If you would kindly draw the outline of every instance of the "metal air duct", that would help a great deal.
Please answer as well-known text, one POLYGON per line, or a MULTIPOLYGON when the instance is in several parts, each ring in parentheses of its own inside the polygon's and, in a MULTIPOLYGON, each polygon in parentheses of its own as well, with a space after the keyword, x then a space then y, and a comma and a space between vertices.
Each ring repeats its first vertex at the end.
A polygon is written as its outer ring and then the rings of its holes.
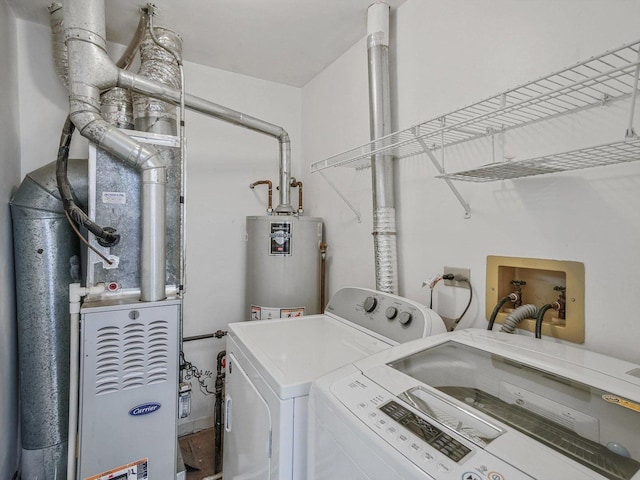
MULTIPOLYGON (((393 162, 392 156, 388 154, 375 154, 371 158, 373 201, 373 228, 376 280, 376 289, 387 293, 398 294, 397 254, 396 237, 393 162)), ((392 133, 391 122, 390 90, 388 57, 389 35, 389 4, 379 2, 370 6, 368 10, 368 35, 367 39, 368 61, 370 128, 371 139, 374 140, 392 133)))
POLYGON ((166 167, 158 152, 137 142, 105 121, 100 114, 100 91, 117 86, 118 70, 106 53, 105 12, 105 0, 71 0, 64 3, 64 15, 69 65, 69 89, 70 117, 79 132, 99 147, 113 154, 140 172, 142 179, 142 235, 140 284, 142 301, 157 301, 165 298, 165 203, 166 167))
MULTIPOLYGON (((59 300, 67 298, 68 283, 79 282, 81 275, 80 246, 67 220, 56 182, 56 164, 53 162, 27 175, 10 202, 13 226, 16 289, 21 410, 22 464, 22 479, 64 478, 66 471, 69 370, 69 302, 59 300)), ((82 204, 87 202, 87 161, 71 160, 68 164, 69 179, 82 204)))
MULTIPOLYGON (((141 172, 143 185, 142 200, 141 297, 143 301, 161 300, 165 295, 165 208, 166 168, 158 152, 137 142, 107 123, 100 115, 99 92, 117 86, 175 104, 180 103, 180 90, 148 79, 119 68, 111 61, 106 51, 105 28, 105 0, 68 0, 64 5, 64 14, 69 66, 69 83, 70 117, 80 133, 101 148, 114 155, 141 172)), ((280 203, 276 209, 277 213, 294 213, 290 201, 290 141, 287 133, 280 127, 215 104, 188 94, 185 98, 186 107, 228 122, 239 125, 273 136, 280 141, 280 203)))
MULTIPOLYGON (((291 150, 289 134, 281 127, 220 105, 190 94, 185 94, 185 101, 186 108, 223 121, 274 137, 279 143, 280 162, 279 169, 280 176, 279 187, 279 204, 274 211, 279 214, 294 214, 294 209, 290 202, 291 164, 291 150)), ((180 90, 175 88, 157 83, 128 71, 120 69, 118 73, 118 86, 129 89, 137 93, 141 93, 178 105, 180 101, 180 90)))

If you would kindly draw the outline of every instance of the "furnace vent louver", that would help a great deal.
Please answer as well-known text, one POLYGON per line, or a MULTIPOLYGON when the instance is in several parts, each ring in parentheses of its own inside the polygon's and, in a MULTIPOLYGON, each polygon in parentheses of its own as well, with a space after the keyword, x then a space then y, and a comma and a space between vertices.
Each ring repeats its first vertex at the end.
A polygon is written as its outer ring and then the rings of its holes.
POLYGON ((96 396, 168 381, 169 337, 169 325, 167 321, 157 320, 148 324, 138 323, 131 323, 122 327, 114 326, 107 326, 97 329, 95 390, 96 396))

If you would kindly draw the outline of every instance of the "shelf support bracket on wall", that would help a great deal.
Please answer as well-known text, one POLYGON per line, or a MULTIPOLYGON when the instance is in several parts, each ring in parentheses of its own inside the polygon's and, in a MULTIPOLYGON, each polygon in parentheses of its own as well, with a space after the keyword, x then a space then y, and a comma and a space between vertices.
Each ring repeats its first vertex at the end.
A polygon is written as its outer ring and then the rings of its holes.
MULTIPOLYGON (((443 166, 441 166, 437 159, 431 150, 426 144, 424 140, 420 137, 416 131, 413 132, 417 140, 440 174, 444 176, 445 172, 443 166)), ((453 183, 448 178, 444 178, 444 180, 455 196, 464 209, 465 210, 464 217, 465 219, 469 219, 471 216, 471 210, 469 205, 464 199, 453 183)), ((444 144, 442 147, 444 151, 444 144)))
POLYGON ((356 217, 358 223, 361 223, 361 215, 359 211, 353 206, 345 196, 337 187, 332 181, 330 181, 322 171, 318 171, 324 179, 329 185, 340 197, 345 203, 349 207, 356 217))
POLYGON ((636 66, 635 75, 633 86, 632 96, 630 110, 630 115, 628 127, 625 136, 627 140, 633 139, 637 137, 637 135, 633 127, 634 119, 634 115, 637 97, 638 91, 638 84, 640 76, 640 48, 638 51, 638 65, 636 66))

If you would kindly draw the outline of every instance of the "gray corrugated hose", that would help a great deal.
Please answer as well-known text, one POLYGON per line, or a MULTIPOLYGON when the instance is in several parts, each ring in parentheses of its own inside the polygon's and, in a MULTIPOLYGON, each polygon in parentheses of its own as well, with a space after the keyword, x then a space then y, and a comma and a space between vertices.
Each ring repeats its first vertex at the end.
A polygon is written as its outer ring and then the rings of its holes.
POLYGON ((531 304, 527 304, 519 307, 512 311, 506 318, 499 332, 513 333, 518 323, 523 320, 528 318, 535 319, 537 314, 538 310, 536 306, 531 304))

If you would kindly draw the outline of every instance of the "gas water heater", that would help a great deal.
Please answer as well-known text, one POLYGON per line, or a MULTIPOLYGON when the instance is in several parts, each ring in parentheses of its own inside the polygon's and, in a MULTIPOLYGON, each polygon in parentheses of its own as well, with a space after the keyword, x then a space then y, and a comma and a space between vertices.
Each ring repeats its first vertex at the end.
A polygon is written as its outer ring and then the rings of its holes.
POLYGON ((246 251, 247 255, 246 274, 246 320, 261 320, 275 318, 284 318, 321 313, 320 296, 321 272, 321 255, 320 250, 323 234, 323 224, 321 218, 293 215, 274 215, 270 216, 250 216, 246 218, 246 251))

